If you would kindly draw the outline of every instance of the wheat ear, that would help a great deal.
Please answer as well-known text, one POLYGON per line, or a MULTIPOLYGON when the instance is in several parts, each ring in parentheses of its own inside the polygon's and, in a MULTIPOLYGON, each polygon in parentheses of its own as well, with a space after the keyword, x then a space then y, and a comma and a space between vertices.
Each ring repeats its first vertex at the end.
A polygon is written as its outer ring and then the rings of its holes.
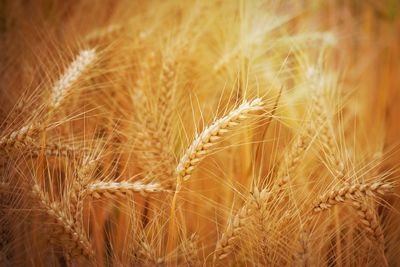
POLYGON ((312 103, 314 108, 315 116, 314 120, 315 126, 318 130, 318 136, 322 142, 321 143, 326 151, 328 160, 334 165, 332 169, 334 172, 335 178, 343 182, 346 182, 345 173, 345 165, 336 145, 334 132, 333 131, 332 118, 328 116, 326 109, 327 105, 321 90, 317 90, 314 88, 315 91, 312 96, 312 103))
POLYGON ((211 149, 221 138, 225 134, 235 127, 239 125, 239 123, 248 118, 248 113, 262 109, 263 103, 260 97, 251 101, 246 101, 238 107, 225 116, 219 119, 205 129, 199 134, 196 137, 192 143, 180 159, 175 171, 176 171, 178 183, 188 180, 195 168, 204 157, 209 153, 211 149))
POLYGON ((73 86, 76 81, 81 77, 83 73, 94 60, 96 56, 96 53, 94 49, 88 50, 82 50, 72 63, 71 63, 66 71, 54 85, 52 89, 52 94, 51 94, 49 106, 51 110, 56 110, 70 93, 73 86))
POLYGON ((0 139, 0 150, 3 151, 18 149, 31 146, 34 145, 34 138, 36 138, 43 129, 43 127, 38 123, 33 123, 28 125, 27 125, 18 130, 14 131, 11 133, 5 136, 0 139))
POLYGON ((76 224, 69 214, 62 210, 58 203, 50 201, 46 193, 41 190, 39 185, 35 184, 32 189, 32 193, 34 197, 39 203, 39 204, 46 212, 50 219, 55 222, 54 226, 53 224, 54 230, 52 238, 56 241, 60 241, 67 254, 72 257, 77 257, 81 255, 89 259, 93 257, 94 253, 92 249, 91 245, 85 234, 84 229, 78 224, 76 224))
POLYGON ((374 209, 364 200, 365 201, 353 201, 352 203, 353 205, 356 209, 363 227, 370 235, 369 236, 374 240, 380 243, 383 243, 384 241, 383 231, 382 230, 376 213, 374 209))
POLYGON ((334 205, 342 203, 346 201, 353 201, 366 196, 370 196, 383 195, 387 192, 390 192, 393 188, 393 184, 384 182, 373 182, 369 183, 365 183, 350 185, 347 184, 338 189, 335 189, 327 193, 320 196, 319 201, 315 204, 313 208, 314 212, 319 212, 330 208, 334 205))
POLYGON ((237 244, 242 234, 245 225, 251 217, 253 211, 251 202, 246 202, 244 206, 240 209, 238 213, 232 216, 229 221, 228 225, 225 231, 217 242, 214 257, 214 263, 224 259, 234 252, 238 244, 237 244))
POLYGON ((83 204, 84 193, 85 193, 83 189, 88 183, 94 172, 97 166, 98 160, 94 159, 85 158, 82 165, 78 170, 76 175, 76 179, 73 181, 72 186, 69 197, 69 205, 71 212, 74 216, 75 221, 82 224, 83 218, 83 208, 84 202, 83 204))
POLYGON ((289 180, 291 174, 293 174, 296 169, 299 165, 302 156, 305 152, 310 142, 310 134, 311 128, 307 127, 305 132, 300 134, 295 140, 291 146, 289 151, 284 155, 283 162, 279 165, 277 173, 277 179, 276 183, 274 183, 272 192, 273 191, 281 192, 289 180))
POLYGON ((35 145, 31 147, 29 147, 29 151, 28 152, 31 156, 36 157, 38 157, 42 152, 45 156, 52 157, 60 157, 74 159, 80 158, 83 155, 88 152, 85 148, 72 146, 68 144, 55 143, 51 143, 47 142, 44 146, 39 145, 35 145))
POLYGON ((184 248, 182 252, 185 263, 189 266, 199 266, 201 265, 200 260, 198 256, 198 246, 199 236, 195 234, 192 234, 187 241, 184 248))
POLYGON ((169 122, 171 118, 172 113, 171 102, 173 98, 173 93, 175 81, 177 64, 175 60, 168 57, 163 64, 162 67, 160 81, 160 90, 158 100, 158 112, 163 116, 160 116, 160 123, 161 133, 167 136, 169 135, 169 129, 170 127, 169 122))
POLYGON ((88 42, 96 42, 105 40, 109 40, 112 38, 114 38, 124 30, 124 25, 120 24, 113 24, 102 28, 96 29, 90 32, 86 35, 84 39, 88 42))
POLYGON ((101 181, 88 184, 84 190, 84 196, 89 196, 93 197, 97 199, 103 196, 109 198, 121 196, 125 196, 134 193, 134 192, 143 194, 150 193, 154 193, 169 192, 165 188, 161 187, 161 185, 157 183, 144 183, 140 181, 132 182, 126 182, 128 181, 120 182, 103 182, 101 181))

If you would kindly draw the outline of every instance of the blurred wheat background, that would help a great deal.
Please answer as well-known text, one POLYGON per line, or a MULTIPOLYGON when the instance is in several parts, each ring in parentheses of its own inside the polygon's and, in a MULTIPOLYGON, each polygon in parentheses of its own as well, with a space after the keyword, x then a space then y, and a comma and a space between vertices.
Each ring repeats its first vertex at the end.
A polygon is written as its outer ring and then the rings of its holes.
POLYGON ((0 8, 0 266, 400 266, 399 136, 400 130, 400 5, 399 0, 365 1, 350 0, 178 1, 122 1, 1 0, 0 8))

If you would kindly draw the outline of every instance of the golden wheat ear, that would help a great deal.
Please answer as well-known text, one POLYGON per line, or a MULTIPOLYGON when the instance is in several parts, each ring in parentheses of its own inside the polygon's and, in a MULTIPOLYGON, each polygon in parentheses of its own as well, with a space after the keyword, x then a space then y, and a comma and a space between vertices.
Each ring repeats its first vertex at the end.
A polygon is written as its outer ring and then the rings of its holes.
MULTIPOLYGON (((257 187, 255 187, 250 197, 239 210, 239 211, 230 218, 226 229, 223 233, 221 237, 217 242, 214 257, 214 263, 221 261, 228 257, 231 254, 238 250, 238 244, 242 237, 244 230, 252 223, 251 218, 257 218, 258 224, 263 224, 265 219, 266 219, 265 214, 269 203, 273 196, 268 188, 265 188, 260 191, 257 187)), ((276 196, 278 192, 274 192, 276 196)), ((259 227, 261 225, 256 225, 259 227)))
POLYGON ((251 101, 244 101, 240 106, 233 110, 223 117, 217 120, 198 134, 180 159, 175 171, 176 172, 178 185, 184 181, 188 180, 196 167, 208 154, 211 150, 222 138, 225 134, 237 127, 240 123, 249 118, 249 114, 261 110, 263 107, 263 102, 261 98, 257 98, 251 101))
POLYGON ((22 128, 4 136, 0 140, 0 152, 7 152, 28 147, 35 145, 35 140, 43 129, 42 125, 38 123, 33 123, 22 127, 22 128))
POLYGON ((89 197, 93 197, 97 199, 103 197, 110 198, 129 195, 133 193, 139 193, 143 195, 150 193, 155 193, 170 192, 164 188, 158 183, 144 183, 140 181, 132 182, 126 182, 128 181, 120 182, 107 182, 97 181, 99 182, 90 183, 86 186, 84 190, 83 195, 89 197))
POLYGON ((50 100, 48 105, 50 110, 53 111, 60 107, 61 105, 72 91, 73 87, 80 77, 82 77, 84 73, 94 61, 96 57, 96 53, 95 49, 91 49, 87 50, 82 50, 75 59, 69 66, 64 73, 54 85, 51 93, 50 100))
POLYGON ((49 222, 55 222, 52 226, 53 230, 49 237, 54 242, 61 245, 64 249, 68 257, 77 258, 81 256, 91 260, 94 255, 94 252, 83 227, 75 222, 70 214, 63 209, 59 203, 51 201, 46 193, 42 190, 38 184, 35 184, 31 191, 33 199, 37 202, 38 205, 45 213, 49 222))
POLYGON ((379 182, 374 182, 355 184, 351 185, 347 184, 337 189, 332 190, 324 194, 319 197, 319 201, 315 204, 313 209, 315 213, 325 210, 329 209, 333 206, 342 203, 346 201, 352 201, 368 196, 373 196, 382 195, 393 190, 394 186, 392 183, 386 182, 379 182))

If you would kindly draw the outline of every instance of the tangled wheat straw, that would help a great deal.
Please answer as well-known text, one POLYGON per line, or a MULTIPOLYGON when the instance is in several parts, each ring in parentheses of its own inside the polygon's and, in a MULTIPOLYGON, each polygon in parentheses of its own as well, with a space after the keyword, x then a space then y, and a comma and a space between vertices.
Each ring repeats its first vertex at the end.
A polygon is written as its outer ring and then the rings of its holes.
POLYGON ((400 5, 394 0, 373 1, 273 0, 237 1, 111 1, 14 0, 0 2, 0 266, 362 266, 400 266, 399 140, 400 58, 400 5))

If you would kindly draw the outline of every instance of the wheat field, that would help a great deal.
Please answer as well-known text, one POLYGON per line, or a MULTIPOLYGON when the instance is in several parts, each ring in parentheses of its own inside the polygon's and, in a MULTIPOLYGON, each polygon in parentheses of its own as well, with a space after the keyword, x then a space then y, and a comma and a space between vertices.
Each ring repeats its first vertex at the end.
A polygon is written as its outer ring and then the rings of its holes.
POLYGON ((369 1, 307 0, 147 1, 1 0, 0 8, 0 266, 386 266, 400 266, 400 142, 400 3, 396 0, 369 1))

